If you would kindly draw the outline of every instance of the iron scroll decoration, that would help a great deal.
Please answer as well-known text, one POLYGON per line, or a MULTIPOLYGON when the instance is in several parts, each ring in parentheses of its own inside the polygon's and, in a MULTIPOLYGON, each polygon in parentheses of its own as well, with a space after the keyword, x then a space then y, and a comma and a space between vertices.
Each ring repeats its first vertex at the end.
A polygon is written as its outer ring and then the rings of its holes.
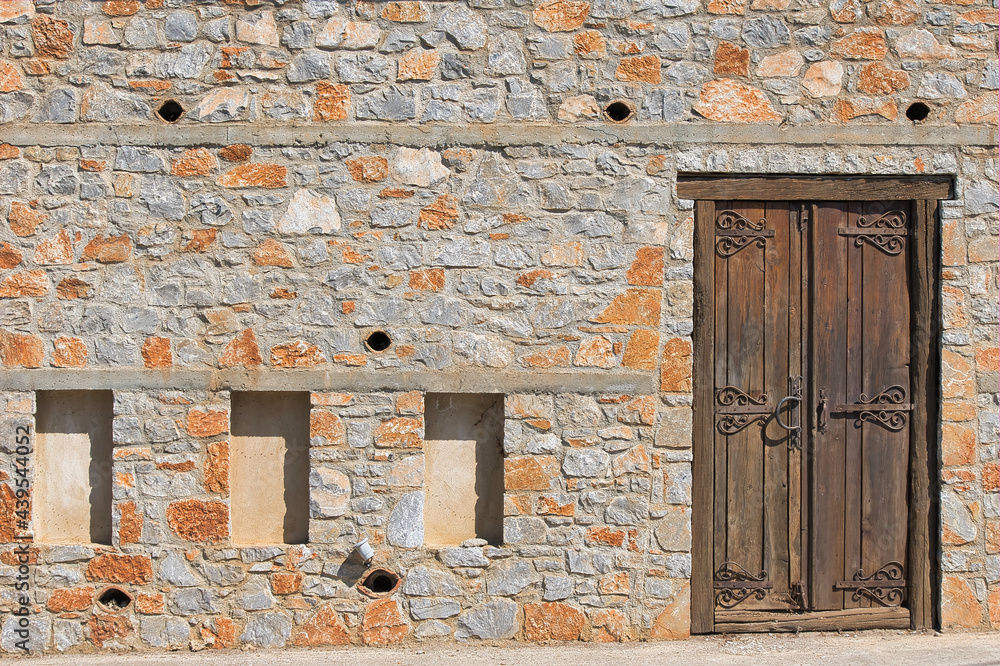
POLYGON ((716 218, 716 252, 723 257, 730 257, 749 245, 754 244, 762 248, 766 246, 766 238, 774 236, 775 232, 766 228, 766 220, 754 222, 732 210, 722 210, 716 218))
POLYGON ((899 562, 891 561, 881 567, 870 575, 866 575, 863 569, 859 569, 852 581, 839 581, 834 584, 835 589, 853 590, 852 599, 858 602, 863 596, 888 607, 897 607, 902 604, 905 594, 906 581, 903 576, 903 565, 899 562))
POLYGON ((756 398, 734 386, 726 386, 716 391, 716 402, 720 408, 716 410, 716 414, 721 417, 717 425, 720 432, 726 435, 732 435, 755 423, 764 424, 772 410, 768 403, 770 396, 766 393, 762 393, 756 398))
POLYGON ((861 393, 857 403, 836 405, 834 409, 836 412, 856 414, 855 427, 861 427, 863 422, 876 423, 894 432, 899 432, 907 426, 907 412, 912 409, 912 405, 906 402, 906 389, 900 385, 891 385, 872 397, 868 397, 865 393, 861 393))
POLYGON ((855 246, 860 247, 867 243, 887 254, 892 256, 899 255, 904 247, 902 237, 908 235, 906 216, 902 211, 894 210, 885 213, 873 220, 862 216, 858 218, 856 227, 838 227, 838 235, 855 237, 855 246))
POLYGON ((768 579, 768 573, 763 570, 754 575, 737 563, 730 561, 725 561, 714 574, 713 588, 718 591, 716 598, 716 604, 722 608, 727 609, 733 608, 750 597, 754 597, 758 600, 763 600, 773 585, 768 579))

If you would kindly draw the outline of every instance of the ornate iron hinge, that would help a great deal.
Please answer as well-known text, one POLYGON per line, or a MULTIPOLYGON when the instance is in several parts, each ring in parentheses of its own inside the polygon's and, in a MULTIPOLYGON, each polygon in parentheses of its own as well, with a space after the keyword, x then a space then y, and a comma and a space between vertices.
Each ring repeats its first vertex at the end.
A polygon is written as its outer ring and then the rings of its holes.
POLYGON ((909 235, 906 225, 906 215, 901 211, 896 210, 885 213, 872 221, 863 216, 858 218, 856 227, 838 227, 838 234, 842 236, 855 236, 855 246, 860 247, 867 243, 890 255, 898 255, 903 249, 902 237, 909 235))
POLYGON ((729 610, 753 595, 759 600, 763 600, 769 590, 773 588, 773 584, 767 580, 768 576, 767 572, 762 570, 756 575, 752 574, 737 563, 730 561, 725 561, 714 574, 713 588, 719 591, 716 597, 716 605, 729 610))
POLYGON ((766 219, 754 222, 731 210, 722 210, 716 218, 716 235, 718 239, 716 243, 716 252, 723 257, 730 257, 745 247, 754 243, 763 248, 766 243, 766 239, 775 235, 774 230, 766 229, 766 219))
POLYGON ((884 565, 867 577, 863 569, 859 569, 852 581, 839 581, 834 584, 834 589, 855 590, 851 598, 856 602, 864 596, 885 606, 896 607, 900 606, 904 598, 907 581, 903 576, 903 566, 898 562, 893 561, 884 565))
POLYGON ((717 425, 718 430, 724 435, 732 435, 747 427, 752 423, 756 422, 762 425, 774 409, 773 405, 769 404, 769 397, 768 393, 762 393, 756 398, 734 386, 726 386, 716 391, 716 399, 717 407, 714 414, 721 417, 717 425))
POLYGON ((912 404, 906 402, 906 389, 900 385, 893 385, 884 389, 878 394, 870 398, 862 392, 859 402, 851 404, 840 403, 833 406, 833 413, 858 414, 854 426, 861 427, 862 422, 866 421, 879 424, 896 433, 907 426, 907 412, 912 411, 912 404))

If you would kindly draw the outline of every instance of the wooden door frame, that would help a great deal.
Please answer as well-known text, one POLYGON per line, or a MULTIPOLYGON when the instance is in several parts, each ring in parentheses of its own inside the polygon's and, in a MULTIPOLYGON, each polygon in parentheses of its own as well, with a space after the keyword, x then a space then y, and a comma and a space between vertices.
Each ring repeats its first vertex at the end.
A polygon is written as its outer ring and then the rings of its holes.
POLYGON ((730 200, 778 201, 906 201, 911 204, 915 220, 910 251, 911 345, 911 442, 908 466, 907 595, 911 629, 938 628, 938 540, 939 524, 937 495, 940 369, 939 353, 940 271, 940 234, 937 222, 937 201, 953 197, 952 177, 869 177, 678 174, 677 197, 695 201, 693 290, 694 294, 693 440, 691 633, 715 632, 713 579, 714 459, 712 388, 714 381, 714 231, 710 222, 715 216, 715 202, 730 200))

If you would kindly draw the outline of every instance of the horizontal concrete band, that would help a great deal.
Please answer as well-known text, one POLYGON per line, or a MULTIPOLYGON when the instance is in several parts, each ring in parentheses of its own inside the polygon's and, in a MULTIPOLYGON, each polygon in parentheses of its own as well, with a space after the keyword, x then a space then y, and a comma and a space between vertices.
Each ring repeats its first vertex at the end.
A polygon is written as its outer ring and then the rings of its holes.
POLYGON ((148 146, 221 146, 240 143, 259 146, 319 145, 338 142, 386 143, 413 146, 490 146, 557 145, 563 143, 627 143, 644 145, 723 144, 796 145, 877 145, 891 147, 922 146, 997 146, 997 128, 986 126, 900 126, 880 125, 848 126, 826 125, 810 126, 736 125, 697 123, 569 126, 514 124, 413 126, 377 123, 351 123, 340 125, 267 126, 259 124, 195 125, 7 125, 0 134, 3 142, 19 146, 139 145, 148 146))
POLYGON ((570 372, 509 372, 490 370, 452 372, 351 369, 316 370, 311 369, 268 371, 173 369, 151 370, 110 368, 80 369, 6 370, 0 378, 0 390, 17 391, 50 390, 225 390, 268 391, 409 391, 472 393, 564 392, 651 394, 658 391, 658 383, 653 375, 646 373, 606 373, 574 370, 570 372))

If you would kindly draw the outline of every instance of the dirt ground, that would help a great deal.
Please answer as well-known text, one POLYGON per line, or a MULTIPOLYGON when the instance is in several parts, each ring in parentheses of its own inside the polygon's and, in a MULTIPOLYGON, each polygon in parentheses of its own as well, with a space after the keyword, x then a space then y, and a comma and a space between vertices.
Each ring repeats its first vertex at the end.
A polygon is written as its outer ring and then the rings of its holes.
POLYGON ((218 651, 111 655, 105 654, 36 657, 17 659, 18 663, 40 666, 102 666, 107 665, 168 666, 234 666, 322 664, 369 666, 511 666, 520 665, 587 666, 665 664, 773 664, 777 665, 806 664, 903 664, 910 666, 929 664, 967 665, 976 664, 1000 664, 1000 633, 962 634, 915 633, 900 631, 867 631, 838 634, 834 633, 729 635, 698 637, 685 641, 612 645, 568 644, 529 645, 507 642, 484 644, 429 643, 396 649, 348 648, 326 650, 218 651))

